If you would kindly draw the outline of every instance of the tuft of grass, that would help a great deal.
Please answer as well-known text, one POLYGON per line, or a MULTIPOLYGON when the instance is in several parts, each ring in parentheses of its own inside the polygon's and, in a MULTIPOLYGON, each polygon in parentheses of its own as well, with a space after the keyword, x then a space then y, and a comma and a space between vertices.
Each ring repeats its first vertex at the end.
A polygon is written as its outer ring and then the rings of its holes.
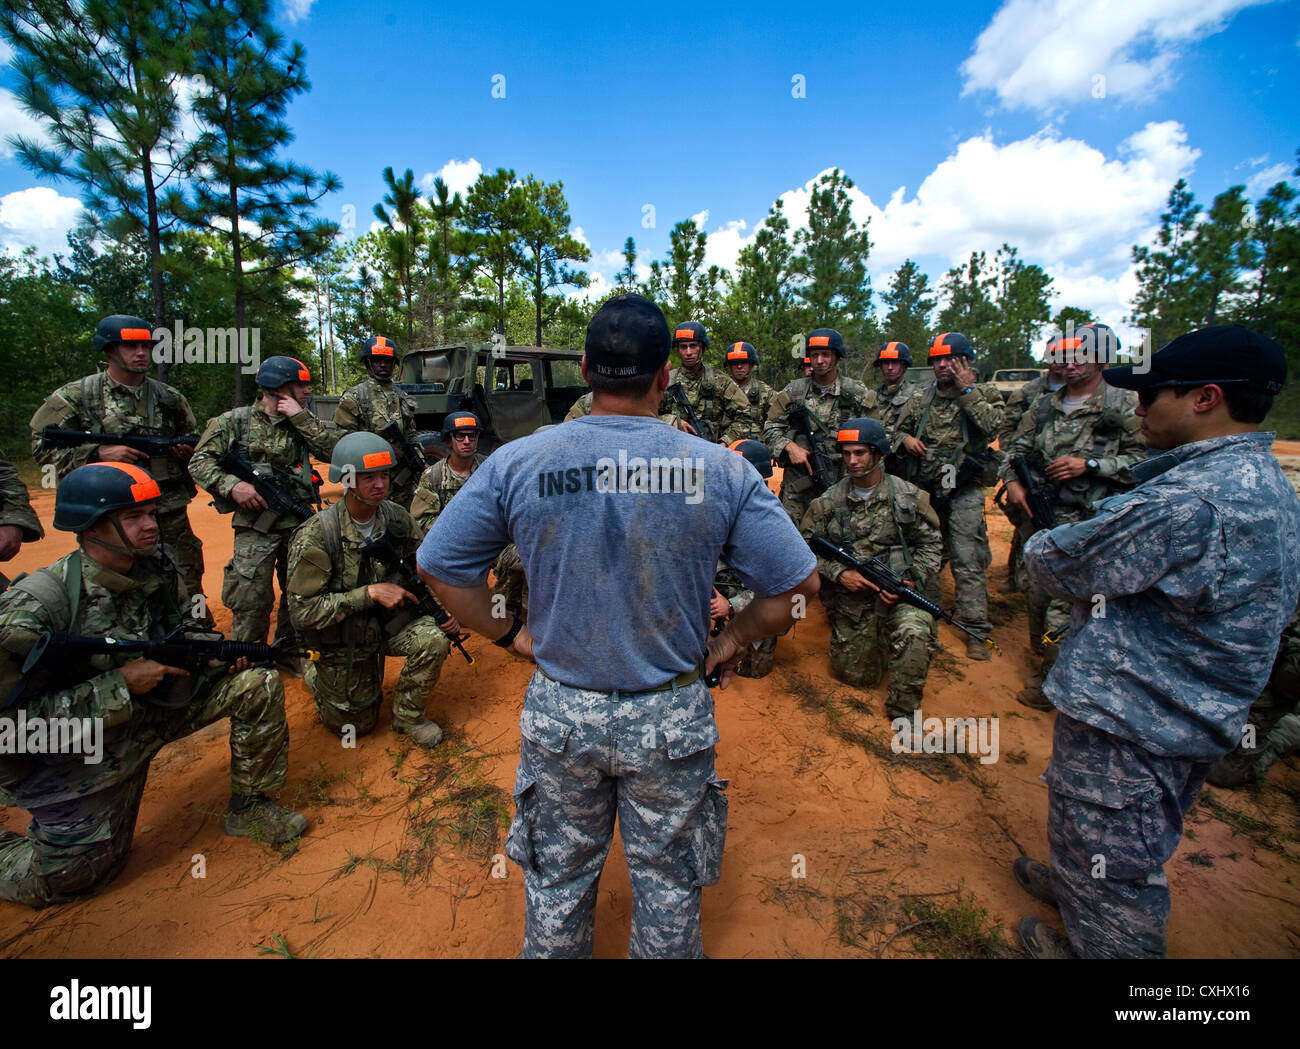
POLYGON ((310 951, 305 955, 300 956, 292 952, 284 935, 279 933, 273 933, 271 937, 271 944, 260 943, 256 945, 259 954, 270 955, 287 959, 295 959, 300 958, 308 959, 314 957, 314 952, 310 951))
POLYGON ((319 807, 337 804, 336 800, 330 794, 331 789, 345 780, 346 776, 344 772, 330 773, 323 761, 320 761, 318 770, 296 785, 292 808, 298 810, 309 804, 319 807))
POLYGON ((953 902, 942 905, 934 901, 904 898, 904 911, 910 922, 924 923, 915 930, 913 943, 918 951, 944 958, 1000 958, 1016 954, 1004 942, 1002 929, 991 920, 987 910, 979 906, 973 894, 959 894, 953 902))

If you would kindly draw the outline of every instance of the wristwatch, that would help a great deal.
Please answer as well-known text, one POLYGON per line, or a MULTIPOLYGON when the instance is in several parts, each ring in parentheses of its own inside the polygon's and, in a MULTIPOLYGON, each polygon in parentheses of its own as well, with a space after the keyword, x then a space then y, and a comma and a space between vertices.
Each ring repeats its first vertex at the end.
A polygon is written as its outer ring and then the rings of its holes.
POLYGON ((1099 467, 1099 463, 1097 459, 1093 458, 1086 459, 1085 465, 1088 472, 1095 473, 1099 467))

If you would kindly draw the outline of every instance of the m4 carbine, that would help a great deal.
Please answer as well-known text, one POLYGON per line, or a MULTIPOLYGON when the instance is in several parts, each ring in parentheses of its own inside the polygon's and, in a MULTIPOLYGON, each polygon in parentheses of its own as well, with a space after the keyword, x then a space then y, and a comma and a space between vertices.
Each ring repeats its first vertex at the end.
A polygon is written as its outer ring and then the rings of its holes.
POLYGON ((807 406, 802 404, 793 404, 787 407, 787 419, 797 435, 803 435, 809 444, 809 458, 808 463, 814 485, 815 492, 819 494, 828 488, 833 471, 833 461, 831 455, 823 449, 821 436, 816 432, 807 406))
POLYGON ((222 455, 217 464, 222 470, 253 486, 257 493, 267 504, 268 510, 277 515, 290 514, 300 522, 305 521, 314 515, 315 511, 310 505, 294 499, 284 491, 278 478, 267 477, 257 472, 243 453, 232 446, 222 455))
POLYGON ((1011 465, 1018 481, 1025 489, 1033 529, 1035 533, 1041 530, 1055 527, 1054 512, 1048 488, 1035 483, 1026 458, 1021 455, 1011 459, 1011 465))
POLYGON ((85 444, 97 446, 123 445, 140 451, 152 458, 166 456, 172 448, 180 446, 195 446, 199 439, 197 435, 173 435, 164 433, 154 427, 135 426, 123 434, 63 429, 49 424, 42 432, 41 443, 42 450, 73 447, 85 444))
POLYGON ((814 535, 809 540, 809 546, 815 554, 835 560, 857 571, 868 581, 883 591, 948 623, 981 643, 985 648, 1000 652, 995 642, 970 630, 914 588, 906 585, 903 579, 876 557, 867 562, 855 556, 851 550, 839 545, 820 535, 814 535))
POLYGON ((380 563, 399 576, 402 581, 402 586, 416 596, 418 609, 421 614, 431 616, 471 667, 475 662, 462 644, 470 635, 463 633, 447 632, 446 625, 452 618, 438 602, 410 560, 401 553, 387 533, 379 533, 364 541, 360 548, 362 554, 380 563))
POLYGON ((416 444, 407 438, 399 424, 394 420, 387 425, 376 434, 387 441, 396 451, 405 464, 414 474, 417 479, 429 465, 422 451, 416 444))
POLYGON ((712 443, 716 443, 717 438, 712 425, 699 419, 690 403, 688 398, 680 381, 668 385, 665 391, 666 395, 677 405, 685 419, 694 429, 697 435, 712 443))

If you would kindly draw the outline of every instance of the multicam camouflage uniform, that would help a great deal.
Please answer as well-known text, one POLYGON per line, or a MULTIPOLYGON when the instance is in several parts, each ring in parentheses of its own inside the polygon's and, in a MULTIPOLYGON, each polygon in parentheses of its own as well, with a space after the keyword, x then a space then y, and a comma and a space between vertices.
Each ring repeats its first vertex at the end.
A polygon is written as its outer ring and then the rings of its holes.
MULTIPOLYGON (((724 444, 755 436, 759 425, 752 415, 749 400, 729 376, 703 363, 699 373, 693 377, 679 366, 671 370, 669 384, 680 382, 687 399, 698 418, 713 427, 716 442, 724 444)), ((671 424, 684 417, 680 408, 671 398, 665 396, 660 405, 659 417, 671 424)))
POLYGON ((745 385, 736 384, 748 400, 754 427, 753 432, 747 436, 757 439, 760 434, 777 391, 751 374, 745 385))
POLYGON ((1072 947, 1084 957, 1163 957, 1170 897, 1163 867, 1178 846, 1183 822, 1215 760, 1237 744, 1249 708, 1264 686, 1280 632, 1300 597, 1300 503, 1271 453, 1272 433, 1252 432, 1192 442, 1139 465, 1147 479, 1132 491, 1101 501, 1088 521, 1037 533, 1025 545, 1026 567, 1051 594, 1073 601, 1070 631, 1043 690, 1058 710, 1051 763, 1047 773, 1052 884, 1072 947), (1092 616, 1097 594, 1105 598, 1105 617, 1092 616))
POLYGON ((571 407, 563 420, 564 422, 590 415, 593 395, 590 391, 580 397, 571 407))
MULTIPOLYGON (((378 433, 392 422, 396 422, 404 435, 416 448, 421 447, 415 421, 416 405, 414 399, 402 391, 391 381, 382 381, 372 377, 362 381, 344 392, 335 410, 334 423, 339 429, 340 435, 360 430, 378 433)), ((408 467, 398 449, 398 465, 391 474, 390 500, 405 508, 409 506, 419 477, 408 467)))
MULTIPOLYGON (((835 451, 836 436, 842 424, 850 418, 880 419, 880 408, 875 394, 859 381, 841 375, 824 392, 810 377, 795 379, 773 397, 762 432, 762 439, 783 471, 780 499, 796 528, 800 525, 809 505, 817 495, 810 474, 802 468, 790 468, 785 446, 793 441, 803 448, 807 442, 801 435, 797 440, 786 411, 792 405, 804 404, 808 409, 812 426, 828 454, 830 469, 826 480, 829 487, 843 476, 843 461, 835 451)), ((893 433, 886 427, 886 434, 893 446, 893 433)))
MULTIPOLYGON (((482 454, 476 453, 468 475, 462 477, 453 471, 448 460, 441 460, 427 469, 422 476, 411 503, 411 513, 426 534, 450 500, 487 457, 482 454)), ((522 564, 513 542, 504 549, 493 568, 495 593, 504 595, 509 613, 526 619, 527 599, 527 587, 522 564)))
MULTIPOLYGON (((885 710, 890 718, 909 715, 920 706, 931 657, 932 617, 926 612, 900 601, 889 609, 872 594, 852 593, 836 582, 847 566, 819 555, 818 571, 827 582, 820 592, 831 625, 830 662, 835 676, 854 686, 872 686, 879 682, 886 669, 886 652, 890 681, 885 710)), ((852 549, 860 559, 879 557, 895 572, 920 586, 939 572, 942 543, 939 521, 923 491, 897 477, 886 475, 865 497, 846 476, 812 503, 800 527, 805 539, 818 534, 852 549)))
MULTIPOLYGON (((47 398, 31 419, 33 456, 39 464, 54 464, 58 480, 90 461, 96 447, 87 445, 41 451, 41 435, 46 426, 98 432, 122 433, 134 427, 155 427, 168 435, 187 435, 197 433, 197 421, 185 396, 172 387, 147 376, 141 385, 134 387, 117 382, 104 371, 65 384, 47 398)), ((162 542, 172 547, 188 593, 194 595, 202 593, 204 564, 202 544, 191 528, 186 509, 197 490, 186 465, 167 455, 139 462, 158 483, 163 496, 158 504, 158 521, 162 542)))
MULTIPOLYGON (((881 382, 874 390, 880 410, 880 420, 891 438, 897 435, 897 423, 903 408, 914 393, 920 388, 919 384, 904 379, 893 385, 881 382)), ((891 441, 891 451, 885 460, 885 471, 902 477, 906 455, 891 441)))
MULTIPOLYGON (((44 537, 44 530, 30 503, 27 489, 8 460, 0 453, 0 527, 13 526, 20 530, 23 542, 36 542, 44 537)), ((9 580, 0 573, 0 593, 8 586, 9 580)))
MULTIPOLYGON (((377 723, 382 697, 384 655, 406 656, 393 696, 393 721, 400 723, 420 722, 451 645, 432 617, 415 615, 408 606, 388 612, 370 598, 366 589, 371 583, 400 581, 383 566, 359 552, 363 539, 341 499, 304 523, 294 534, 289 548, 288 593, 290 614, 306 645, 322 652, 306 676, 322 721, 330 730, 340 734, 350 724, 360 736, 372 731, 377 723)), ((402 508, 386 500, 377 508, 373 535, 389 534, 400 551, 413 560, 424 533, 402 508)))
MULTIPOLYGON (((908 478, 936 498, 948 497, 946 514, 940 504, 934 505, 941 523, 945 547, 944 559, 950 563, 955 587, 955 619, 977 634, 988 635, 993 630, 988 617, 986 574, 991 558, 984 515, 984 484, 993 484, 996 452, 989 452, 990 466, 985 475, 955 491, 949 490, 967 453, 985 450, 1000 426, 1004 405, 999 391, 991 384, 978 384, 967 394, 948 395, 933 382, 920 386, 902 408, 897 421, 898 444, 891 441, 906 461, 908 478), (928 452, 919 459, 900 450, 903 435, 913 436, 927 444, 928 452)), ((937 603, 940 597, 937 572, 925 594, 937 603)), ((968 642, 968 653, 976 643, 968 642)))
MULTIPOLYGON (((1044 468, 1058 457, 1074 457, 1099 462, 1096 471, 1047 488, 1054 490, 1054 515, 1056 526, 1076 523, 1091 518, 1097 501, 1132 487, 1131 466, 1145 455, 1145 445, 1140 436, 1141 420, 1133 413, 1138 403, 1136 393, 1102 383, 1080 407, 1066 415, 1064 399, 1069 392, 1068 386, 1037 399, 1030 410, 1024 413, 1016 432, 1004 447, 1003 482, 1015 480, 1010 459, 1025 456, 1038 483, 1045 483, 1044 468)), ((1056 657, 1058 646, 1041 644, 1042 633, 1065 626, 1070 616, 1070 602, 1050 598, 1042 586, 1030 579, 1027 589, 1031 648, 1044 654, 1048 667, 1056 657)))
MULTIPOLYGON (((740 676, 751 678, 762 678, 771 672, 778 637, 772 636, 753 642, 737 664, 735 671, 740 676)), ((714 584, 715 588, 728 600, 733 618, 751 603, 754 597, 753 592, 745 588, 744 583, 724 558, 720 558, 714 584)))
MULTIPOLYGON (((103 718, 103 761, 87 765, 81 756, 0 755, 0 804, 24 808, 33 815, 26 836, 0 830, 0 897, 37 908, 98 890, 118 874, 126 862, 150 761, 164 745, 229 716, 232 792, 247 796, 281 790, 287 777, 288 735, 281 679, 274 669, 254 668, 229 676, 224 668, 188 677, 168 677, 149 695, 131 695, 118 668, 134 656, 92 655, 80 668, 62 666, 59 687, 37 685, 4 711, 2 717, 103 718), (190 696, 190 705, 170 710, 150 701, 181 703, 190 696)), ((78 636, 147 639, 178 624, 200 633, 204 624, 190 616, 187 595, 175 569, 160 558, 138 561, 127 575, 116 573, 79 551, 58 560, 46 571, 18 580, 0 599, 0 649, 6 657, 0 670, 0 694, 7 694, 18 678, 22 661, 40 633, 65 628, 78 636), (69 592, 77 595, 75 614, 69 592)))
POLYGON ((233 506, 234 548, 224 575, 222 602, 233 614, 232 638, 244 641, 266 641, 274 599, 273 581, 278 580, 281 592, 275 638, 291 638, 293 633, 286 602, 285 579, 289 539, 299 522, 290 513, 276 517, 269 511, 250 511, 235 507, 229 496, 239 479, 221 470, 217 461, 233 446, 243 451, 252 465, 269 465, 290 496, 307 503, 317 500, 311 477, 310 454, 327 461, 339 436, 335 427, 315 417, 305 408, 291 418, 270 418, 260 398, 255 405, 238 408, 209 420, 189 466, 193 478, 214 496, 216 506, 225 513, 233 506))
MULTIPOLYGON (((998 444, 1004 463, 1008 461, 1007 450, 1023 416, 1043 394, 1055 392, 1045 374, 1026 383, 1005 401, 1003 422, 999 431, 998 444)), ((1030 519, 1017 508, 1004 502, 1000 488, 998 504, 1014 528, 1008 555, 1008 581, 1004 592, 1026 591, 1029 583, 1023 564, 1023 542, 1033 533, 1030 519)), ((1063 381, 1054 388, 1063 388, 1063 381)))

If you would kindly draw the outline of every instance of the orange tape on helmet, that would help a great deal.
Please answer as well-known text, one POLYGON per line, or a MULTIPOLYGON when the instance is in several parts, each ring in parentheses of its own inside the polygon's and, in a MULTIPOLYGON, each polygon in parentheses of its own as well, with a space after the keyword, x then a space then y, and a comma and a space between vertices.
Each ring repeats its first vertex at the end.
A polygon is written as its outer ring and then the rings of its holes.
POLYGON ((122 328, 120 335, 120 341, 153 341, 153 334, 148 328, 122 328))
POLYGON ((363 467, 366 469, 376 469, 386 466, 390 466, 394 463, 391 452, 376 452, 363 455, 363 467))
POLYGON ((119 462, 105 462, 95 464, 109 467, 120 470, 132 478, 133 483, 130 490, 134 501, 138 503, 161 498, 161 493, 157 481, 142 469, 133 465, 119 462))

